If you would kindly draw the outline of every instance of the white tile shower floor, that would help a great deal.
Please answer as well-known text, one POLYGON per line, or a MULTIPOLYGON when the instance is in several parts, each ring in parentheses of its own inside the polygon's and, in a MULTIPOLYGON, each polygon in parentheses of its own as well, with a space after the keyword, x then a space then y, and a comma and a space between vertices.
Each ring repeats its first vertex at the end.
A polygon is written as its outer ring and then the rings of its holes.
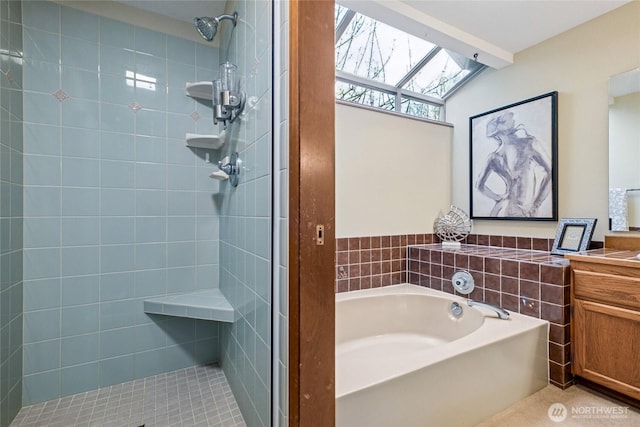
POLYGON ((215 365, 205 365, 180 370, 115 385, 33 405, 22 408, 9 427, 70 427, 74 426, 117 427, 179 427, 221 426, 228 427, 246 426, 222 369, 215 365))

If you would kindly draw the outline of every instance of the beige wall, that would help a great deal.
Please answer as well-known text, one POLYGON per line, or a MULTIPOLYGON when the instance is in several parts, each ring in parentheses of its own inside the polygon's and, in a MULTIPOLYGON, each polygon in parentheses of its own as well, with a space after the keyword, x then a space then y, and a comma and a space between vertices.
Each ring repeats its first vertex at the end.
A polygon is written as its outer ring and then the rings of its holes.
MULTIPOLYGON (((447 121, 454 124, 453 141, 452 203, 469 210, 469 189, 468 121, 470 116, 555 90, 559 92, 558 173, 559 217, 598 217, 594 240, 602 240, 608 226, 608 77, 640 66, 640 1, 634 1, 605 15, 517 54, 513 65, 498 71, 488 70, 479 75, 447 101, 447 121)), ((557 224, 553 222, 475 220, 473 232, 485 234, 526 235, 536 237, 553 237, 557 224)))
POLYGON ((432 224, 440 210, 448 210, 450 204, 451 184, 450 172, 451 158, 451 130, 449 126, 408 119, 388 114, 337 104, 336 115, 336 237, 429 233, 433 231, 432 224))

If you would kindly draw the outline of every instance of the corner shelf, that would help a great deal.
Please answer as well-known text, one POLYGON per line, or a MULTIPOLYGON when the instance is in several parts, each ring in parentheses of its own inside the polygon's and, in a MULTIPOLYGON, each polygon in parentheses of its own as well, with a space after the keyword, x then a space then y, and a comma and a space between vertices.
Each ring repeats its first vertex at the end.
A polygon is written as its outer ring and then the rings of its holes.
POLYGON ((224 171, 218 170, 213 172, 208 176, 211 178, 220 181, 224 181, 229 179, 229 175, 227 175, 224 171))
POLYGON ((198 82, 186 82, 186 94, 191 97, 201 99, 212 100, 212 81, 202 81, 198 82))
POLYGON ((157 314, 179 317, 226 322, 234 322, 236 319, 236 312, 232 306, 219 289, 214 289, 205 291, 199 291, 153 298, 144 300, 144 313, 157 314))
POLYGON ((198 148, 211 149, 218 149, 224 144, 225 140, 225 134, 223 131, 220 135, 210 134, 202 134, 186 133, 186 145, 190 147, 198 148))

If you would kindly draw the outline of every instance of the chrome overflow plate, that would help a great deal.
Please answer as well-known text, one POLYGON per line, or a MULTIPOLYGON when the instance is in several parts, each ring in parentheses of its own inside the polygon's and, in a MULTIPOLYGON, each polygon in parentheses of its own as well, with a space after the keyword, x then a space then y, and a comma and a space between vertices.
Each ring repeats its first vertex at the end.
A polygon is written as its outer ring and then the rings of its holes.
POLYGON ((473 290, 475 285, 474 280, 472 276, 468 271, 464 270, 460 270, 455 272, 451 279, 454 287, 459 293, 466 295, 470 294, 473 290))

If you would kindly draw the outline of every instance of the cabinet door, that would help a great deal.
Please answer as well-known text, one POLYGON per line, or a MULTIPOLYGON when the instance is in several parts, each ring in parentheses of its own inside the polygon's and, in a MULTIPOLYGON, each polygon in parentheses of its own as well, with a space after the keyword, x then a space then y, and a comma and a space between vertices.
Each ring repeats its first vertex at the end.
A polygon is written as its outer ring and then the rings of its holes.
POLYGON ((634 311, 586 301, 575 299, 573 310, 573 336, 574 355, 573 362, 574 374, 630 396, 636 399, 640 399, 640 313, 634 311))

